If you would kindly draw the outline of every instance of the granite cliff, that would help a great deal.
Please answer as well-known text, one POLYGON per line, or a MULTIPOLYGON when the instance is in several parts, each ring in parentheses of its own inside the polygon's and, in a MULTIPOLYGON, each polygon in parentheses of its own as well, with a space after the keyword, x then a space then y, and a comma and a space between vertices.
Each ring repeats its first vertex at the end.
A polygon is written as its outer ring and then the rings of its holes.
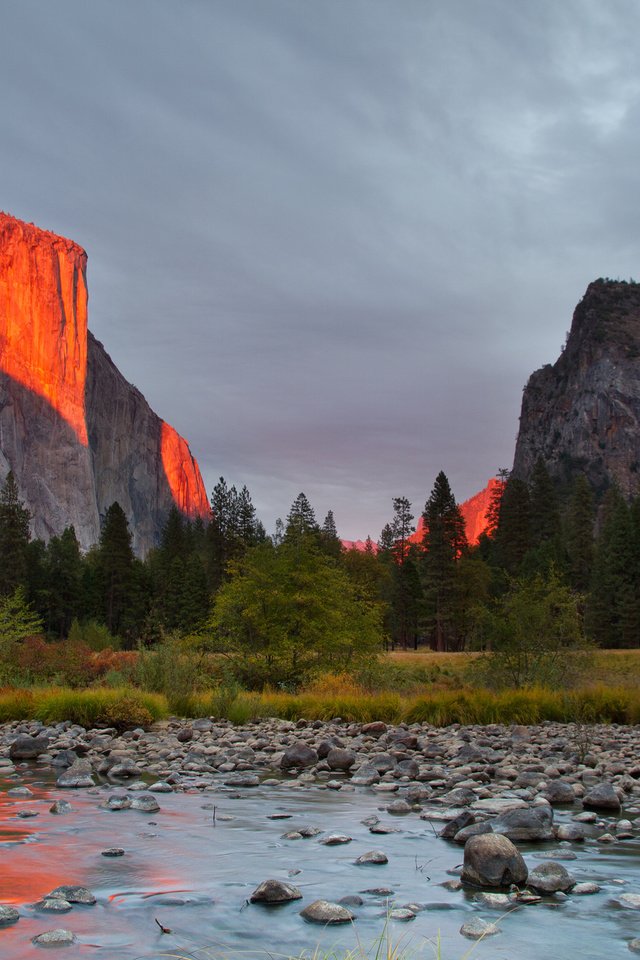
POLYGON ((538 457, 543 457, 551 476, 565 486, 579 473, 584 473, 597 493, 601 494, 614 480, 627 498, 640 491, 640 284, 600 279, 591 283, 574 312, 571 328, 565 347, 555 364, 544 366, 530 377, 524 392, 513 469, 514 476, 527 480, 538 457))
POLYGON ((136 553, 143 555, 155 544, 172 504, 186 515, 207 517, 209 506, 201 474, 185 440, 152 411, 142 394, 121 375, 101 345, 87 330, 86 252, 75 243, 0 213, 0 480, 12 469, 32 518, 33 535, 47 539, 73 524, 82 547, 86 549, 99 540, 101 515, 117 499, 128 517, 136 553))

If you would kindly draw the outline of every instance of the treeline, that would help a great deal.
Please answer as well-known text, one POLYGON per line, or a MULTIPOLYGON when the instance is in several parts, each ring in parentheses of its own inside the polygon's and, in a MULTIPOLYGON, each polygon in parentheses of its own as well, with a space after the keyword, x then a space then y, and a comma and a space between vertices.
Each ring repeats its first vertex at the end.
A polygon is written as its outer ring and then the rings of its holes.
POLYGON ((238 645, 263 651, 267 661, 282 654, 277 645, 286 634, 289 649, 286 672, 294 673, 305 660, 304 647, 332 649, 331 636, 338 638, 331 657, 341 664, 378 645, 406 648, 428 645, 440 651, 490 647, 496 606, 534 582, 548 604, 564 602, 569 591, 588 636, 603 647, 638 646, 640 639, 640 499, 628 503, 614 486, 597 510, 587 479, 578 477, 569 493, 561 499, 541 459, 527 484, 501 470, 494 487, 487 529, 475 546, 467 542, 464 521, 444 472, 439 474, 423 508, 423 542, 413 543, 416 526, 411 502, 403 496, 393 499, 393 514, 376 544, 369 540, 364 551, 342 549, 331 510, 321 525, 305 495, 300 493, 284 522, 278 520, 274 533, 268 537, 245 486, 240 491, 221 478, 212 493, 210 521, 188 521, 174 508, 168 518, 159 545, 143 561, 135 557, 126 517, 116 502, 104 516, 99 544, 83 556, 72 526, 47 543, 29 538, 29 520, 12 473, 0 493, 0 597, 12 596, 19 587, 50 639, 63 638, 89 624, 120 640, 123 647, 152 646, 171 630, 186 635, 214 631, 211 648, 238 645), (340 618, 357 626, 340 647, 340 618))

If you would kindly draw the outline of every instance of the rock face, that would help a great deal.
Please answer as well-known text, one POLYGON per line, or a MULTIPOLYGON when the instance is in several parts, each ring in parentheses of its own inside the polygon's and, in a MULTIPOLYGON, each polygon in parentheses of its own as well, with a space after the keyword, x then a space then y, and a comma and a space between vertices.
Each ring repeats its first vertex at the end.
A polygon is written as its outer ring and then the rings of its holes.
POLYGON ((100 518, 116 499, 127 515, 136 552, 143 555, 155 542, 173 504, 189 517, 208 516, 208 500, 199 470, 185 440, 151 410, 141 393, 124 379, 100 344, 87 330, 86 252, 75 243, 0 213, 0 481, 13 470, 23 499, 33 517, 32 534, 46 540, 73 524, 81 546, 86 550, 100 538, 100 518))
POLYGON ((538 457, 543 457, 551 476, 567 484, 578 473, 584 473, 597 493, 602 492, 614 479, 627 498, 637 494, 640 488, 640 464, 638 454, 638 439, 640 435, 640 284, 598 279, 590 285, 574 312, 572 324, 565 348, 555 364, 544 366, 530 377, 524 392, 513 469, 513 475, 527 481, 538 457))

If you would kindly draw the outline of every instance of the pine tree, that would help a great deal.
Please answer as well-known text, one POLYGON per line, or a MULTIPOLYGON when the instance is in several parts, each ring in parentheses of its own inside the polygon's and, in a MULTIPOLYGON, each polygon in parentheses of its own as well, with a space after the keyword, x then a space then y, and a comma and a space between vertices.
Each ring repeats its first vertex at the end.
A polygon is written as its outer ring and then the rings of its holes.
POLYGON ((441 471, 437 477, 423 514, 425 531, 423 543, 422 574, 424 597, 424 619, 426 629, 436 650, 445 650, 459 647, 460 640, 455 634, 457 570, 458 561, 467 548, 464 519, 452 493, 446 475, 441 471))
POLYGON ((13 472, 9 471, 0 494, 0 596, 10 596, 19 586, 27 587, 27 550, 30 539, 29 524, 31 517, 20 498, 17 484, 13 472))
POLYGON ((132 548, 132 540, 125 514, 118 503, 114 502, 107 510, 101 534, 97 557, 101 598, 101 614, 111 633, 118 633, 131 627, 137 591, 135 560, 132 548))
POLYGON ((591 580, 594 555, 594 518, 595 514, 593 493, 585 475, 579 474, 574 483, 568 506, 565 524, 565 542, 568 558, 569 576, 572 588, 584 594, 588 590, 591 580))
POLYGON ((634 529, 629 508, 617 487, 612 487, 607 492, 603 506, 603 522, 595 547, 591 589, 587 600, 586 623, 588 635, 599 644, 606 647, 637 646, 640 633, 640 619, 636 597, 638 578, 637 552, 634 540, 634 529))
POLYGON ((340 557, 342 550, 342 544, 337 532, 333 511, 329 510, 324 520, 320 533, 320 543, 322 551, 327 555, 334 558, 340 557))
POLYGON ((518 478, 510 477, 505 486, 501 502, 499 527, 495 536, 499 562, 512 576, 518 575, 523 560, 532 545, 530 530, 530 503, 528 486, 518 478))
POLYGON ((510 472, 507 468, 500 468, 496 476, 496 481, 491 491, 490 501, 486 516, 486 533, 489 538, 495 538, 500 524, 501 507, 506 484, 509 478, 510 472))
POLYGON ((287 517, 284 539, 285 543, 299 544, 301 541, 316 540, 319 533, 319 528, 315 517, 315 513, 304 493, 301 492, 294 501, 287 517))
POLYGON ((531 546, 535 547, 545 542, 553 540, 559 532, 560 524, 558 501, 555 488, 542 458, 540 456, 534 465, 529 486, 530 532, 531 546))
POLYGON ((49 542, 47 550, 48 607, 47 620, 48 629, 60 637, 64 637, 68 634, 72 621, 80 615, 82 602, 83 564, 78 541, 73 526, 65 529, 60 537, 53 537, 49 542))

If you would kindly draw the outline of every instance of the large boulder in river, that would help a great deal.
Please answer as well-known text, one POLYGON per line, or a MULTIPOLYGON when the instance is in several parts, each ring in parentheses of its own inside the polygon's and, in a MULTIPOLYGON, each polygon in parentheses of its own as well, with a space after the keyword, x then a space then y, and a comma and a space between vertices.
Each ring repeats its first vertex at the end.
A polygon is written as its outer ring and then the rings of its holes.
POLYGON ((356 756, 354 751, 338 747, 334 747, 329 752, 326 757, 327 764, 332 771, 346 771, 350 769, 356 761, 356 756))
POLYGON ((620 810, 621 806, 620 800, 616 791, 612 784, 604 782, 597 785, 590 790, 583 798, 583 805, 585 809, 604 810, 620 810))
POLYGON ((354 914, 343 905, 320 899, 314 901, 302 910, 300 914, 306 921, 324 924, 335 924, 349 922, 354 919, 354 914))
POLYGON ((58 777, 56 784, 58 788, 79 788, 95 786, 92 774, 92 767, 90 761, 83 759, 78 759, 58 777))
POLYGON ((491 822, 492 827, 495 832, 503 835, 513 841, 546 842, 554 840, 553 819, 553 811, 551 807, 545 804, 540 806, 512 810, 505 813, 496 820, 491 822))
POLYGON ((522 856, 512 842, 505 836, 493 833, 470 837, 465 846, 462 881, 485 887, 497 887, 526 883, 528 870, 522 856))
POLYGON ((303 741, 298 741, 285 750, 281 760, 281 769, 286 770, 298 767, 307 767, 315 765, 319 759, 317 751, 303 741))

